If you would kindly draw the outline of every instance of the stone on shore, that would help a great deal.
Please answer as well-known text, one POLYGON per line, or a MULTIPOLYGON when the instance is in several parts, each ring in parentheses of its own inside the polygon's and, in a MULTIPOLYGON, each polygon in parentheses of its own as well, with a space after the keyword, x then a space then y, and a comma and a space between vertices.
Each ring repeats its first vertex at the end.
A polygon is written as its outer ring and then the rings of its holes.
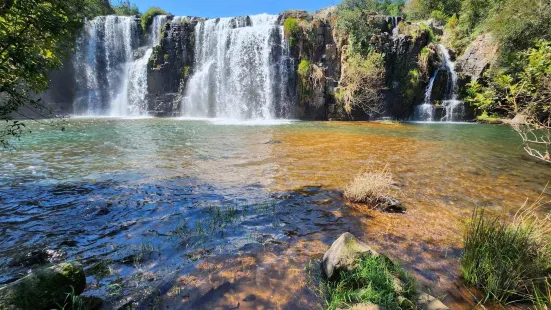
POLYGON ((63 263, 47 268, 35 270, 30 274, 0 289, 0 305, 10 310, 21 309, 52 309, 64 304, 68 294, 74 292, 75 295, 79 295, 84 291, 86 284, 86 278, 82 267, 79 263, 74 262, 70 263, 63 263))
POLYGON ((339 237, 338 239, 334 241, 330 249, 324 254, 322 265, 323 270, 328 279, 335 279, 341 270, 352 271, 357 267, 358 260, 365 254, 376 255, 379 254, 366 244, 362 242, 350 233, 346 232, 339 237))

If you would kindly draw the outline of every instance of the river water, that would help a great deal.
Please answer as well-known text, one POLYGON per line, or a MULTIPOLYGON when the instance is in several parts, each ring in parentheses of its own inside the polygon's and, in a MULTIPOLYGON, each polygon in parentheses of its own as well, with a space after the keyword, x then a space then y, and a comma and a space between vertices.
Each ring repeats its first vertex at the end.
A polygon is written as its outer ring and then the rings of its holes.
POLYGON ((185 119, 76 119, 68 120, 63 131, 47 122, 29 124, 32 131, 13 143, 15 150, 0 151, 0 283, 8 283, 30 270, 38 262, 79 259, 86 267, 88 284, 86 294, 99 296, 106 300, 106 308, 116 308, 133 303, 144 309, 162 305, 181 309, 275 308, 290 309, 319 307, 320 302, 306 284, 307 278, 304 268, 310 261, 316 262, 341 233, 349 231, 399 262, 416 277, 421 286, 440 296, 454 309, 469 309, 475 304, 459 280, 458 259, 461 252, 461 231, 476 205, 504 215, 513 213, 528 198, 535 199, 551 179, 551 168, 528 158, 520 147, 520 139, 507 126, 466 124, 393 124, 352 122, 275 122, 268 125, 185 119), (347 204, 342 199, 342 189, 360 170, 383 167, 388 163, 397 181, 397 196, 409 210, 404 214, 387 214, 347 204))

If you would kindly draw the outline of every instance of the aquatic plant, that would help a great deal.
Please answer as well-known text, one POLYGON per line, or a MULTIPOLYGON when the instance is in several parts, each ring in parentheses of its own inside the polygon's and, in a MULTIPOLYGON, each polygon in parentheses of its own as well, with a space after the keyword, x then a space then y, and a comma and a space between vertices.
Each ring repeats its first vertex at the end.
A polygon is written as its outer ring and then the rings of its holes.
POLYGON ((352 271, 341 271, 335 281, 330 281, 324 278, 319 270, 319 265, 311 262, 306 267, 308 286, 316 295, 324 301, 323 309, 332 309, 345 308, 350 305, 361 303, 370 303, 378 305, 384 309, 416 309, 415 301, 418 294, 414 279, 404 270, 385 256, 381 255, 376 256, 370 255, 365 255, 360 261, 357 268, 352 271))
POLYGON ((546 306, 551 300, 551 247, 550 238, 551 234, 550 215, 542 219, 536 215, 536 210, 544 204, 541 195, 538 200, 529 207, 526 202, 512 220, 505 221, 495 216, 488 214, 483 209, 476 209, 465 232, 464 243, 464 252, 460 260, 462 275, 467 283, 483 290, 485 294, 482 302, 491 301, 506 304, 513 302, 531 302, 540 306, 546 306))
POLYGON ((388 195, 391 188, 394 182, 393 177, 387 164, 384 168, 379 171, 369 171, 361 173, 345 188, 344 197, 348 200, 352 202, 358 203, 377 204, 377 201, 388 195))

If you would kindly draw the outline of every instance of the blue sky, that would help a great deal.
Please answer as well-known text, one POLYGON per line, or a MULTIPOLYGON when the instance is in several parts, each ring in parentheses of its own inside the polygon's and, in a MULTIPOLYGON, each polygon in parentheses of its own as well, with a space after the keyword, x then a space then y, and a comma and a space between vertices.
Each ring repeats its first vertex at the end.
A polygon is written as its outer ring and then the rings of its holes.
MULTIPOLYGON (((329 6, 337 4, 341 0, 134 0, 130 2, 137 4, 141 12, 145 12, 149 8, 153 6, 160 7, 169 12, 175 15, 184 15, 204 17, 224 17, 259 14, 261 13, 276 14, 289 9, 299 9, 313 11, 329 6)), ((116 4, 119 0, 113 0, 116 4)))

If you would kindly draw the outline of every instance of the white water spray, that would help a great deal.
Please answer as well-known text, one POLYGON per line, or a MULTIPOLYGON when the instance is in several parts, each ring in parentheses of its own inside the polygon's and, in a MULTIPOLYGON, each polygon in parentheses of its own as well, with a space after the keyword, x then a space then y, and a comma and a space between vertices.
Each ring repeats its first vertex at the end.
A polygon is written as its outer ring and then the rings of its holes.
POLYGON ((187 117, 212 117, 242 120, 249 119, 270 119, 289 116, 290 110, 290 100, 286 93, 289 55, 283 36, 283 28, 277 24, 278 15, 261 14, 257 16, 214 19, 198 23, 195 29, 196 46, 195 55, 195 71, 188 83, 183 97, 182 114, 187 117))
POLYGON ((152 53, 152 48, 159 43, 161 30, 166 22, 166 16, 156 16, 152 23, 149 43, 144 47, 139 47, 139 21, 133 17, 113 16, 101 16, 86 22, 83 34, 77 43, 77 49, 74 60, 78 89, 77 97, 73 105, 74 113, 78 115, 95 116, 147 116, 147 62, 152 53))
POLYGON ((444 99, 441 104, 445 110, 445 114, 442 118, 442 121, 448 122, 461 121, 464 113, 464 107, 463 102, 457 99, 457 85, 458 77, 455 68, 455 63, 451 61, 451 58, 447 49, 443 45, 439 44, 438 47, 438 52, 441 56, 443 61, 440 69, 435 72, 429 83, 425 92, 425 98, 423 104, 416 106, 414 113, 414 119, 420 121, 434 121, 435 109, 431 98, 435 79, 437 78, 439 71, 444 71, 448 73, 447 86, 446 84, 444 99))

